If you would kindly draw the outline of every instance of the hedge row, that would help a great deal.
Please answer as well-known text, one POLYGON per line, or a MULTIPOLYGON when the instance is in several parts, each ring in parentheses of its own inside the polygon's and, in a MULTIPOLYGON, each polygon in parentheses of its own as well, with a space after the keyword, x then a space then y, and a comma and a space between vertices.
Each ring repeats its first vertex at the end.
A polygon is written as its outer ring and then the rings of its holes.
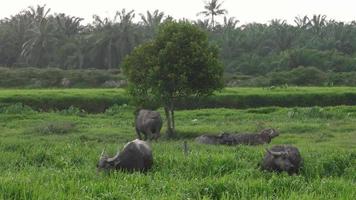
POLYGON ((66 70, 55 68, 48 68, 44 69, 34 68, 24 68, 12 69, 8 68, 0 67, 0 87, 7 88, 54 88, 52 87, 61 88, 80 88, 103 87, 113 88, 122 86, 126 83, 119 70, 100 70, 96 69, 74 70, 66 70))
MULTIPOLYGON (((183 101, 176 102, 176 109, 215 108, 250 108, 272 106, 290 107, 305 106, 325 106, 348 105, 356 105, 356 88, 293 88, 270 90, 272 89, 243 88, 227 89, 222 92, 212 96, 198 99, 194 98, 190 98, 183 101)), ((41 110, 45 111, 52 110, 59 110, 66 109, 70 107, 76 107, 92 113, 102 112, 114 105, 130 104, 130 99, 123 89, 55 89, 51 90, 4 90, 0 91, 0 106, 17 103, 21 103, 37 110, 41 110)))
POLYGON ((251 108, 272 106, 289 107, 298 107, 321 106, 351 105, 356 105, 356 93, 335 93, 337 94, 325 93, 319 94, 317 93, 313 94, 307 93, 309 94, 281 94, 265 95, 261 94, 249 95, 225 95, 213 96, 202 99, 189 99, 177 103, 177 107, 185 109, 208 108, 251 108))
POLYGON ((130 101, 130 99, 123 89, 29 89, 25 90, 21 89, 12 90, 7 89, 0 91, 0 105, 6 105, 20 103, 32 107, 33 109, 45 111, 54 110, 60 110, 67 109, 71 107, 75 107, 86 111, 92 113, 102 112, 113 105, 117 104, 119 105, 128 104, 130 101))

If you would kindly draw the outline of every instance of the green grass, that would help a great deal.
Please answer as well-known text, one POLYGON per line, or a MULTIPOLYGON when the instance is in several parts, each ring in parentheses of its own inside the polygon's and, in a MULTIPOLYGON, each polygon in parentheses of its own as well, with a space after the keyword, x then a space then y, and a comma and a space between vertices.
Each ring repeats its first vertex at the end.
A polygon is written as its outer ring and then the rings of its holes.
POLYGON ((209 199, 356 199, 356 107, 351 106, 298 108, 281 108, 271 107, 241 110, 231 109, 207 109, 176 112, 176 125, 181 138, 177 140, 162 139, 152 143, 154 158, 154 168, 146 174, 117 172, 110 174, 97 174, 95 165, 103 148, 107 147, 108 152, 112 155, 128 141, 135 138, 133 123, 133 108, 128 106, 116 106, 105 113, 97 114, 88 114, 75 109, 58 112, 36 112, 28 108, 16 105, 0 110, 0 199, 209 199), (265 148, 277 144, 292 144, 299 148, 304 159, 304 166, 299 176, 289 176, 285 173, 279 174, 259 171, 257 165, 263 156, 265 148), (259 146, 213 146, 196 144, 193 139, 197 135, 205 133, 219 133, 224 131, 253 132, 268 127, 273 127, 280 131, 280 136, 274 139, 271 144, 259 146), (189 155, 185 157, 182 148, 184 139, 188 141, 189 155), (56 131, 42 131, 55 123, 56 131), (69 122, 72 128, 66 127, 69 122))
MULTIPOLYGON (((287 88, 226 88, 220 92, 216 92, 213 96, 196 99, 191 98, 184 101, 180 101, 176 103, 176 109, 182 109, 213 108, 248 108, 272 106, 290 107, 301 106, 324 106, 347 105, 356 105, 356 87, 289 87, 287 88)), ((21 103, 27 105, 37 110, 59 110, 66 109, 72 106, 79 108, 92 113, 102 112, 114 105, 119 105, 130 104, 130 99, 124 89, 2 89, 0 92, 0 110, 2 104, 6 104, 21 103)))

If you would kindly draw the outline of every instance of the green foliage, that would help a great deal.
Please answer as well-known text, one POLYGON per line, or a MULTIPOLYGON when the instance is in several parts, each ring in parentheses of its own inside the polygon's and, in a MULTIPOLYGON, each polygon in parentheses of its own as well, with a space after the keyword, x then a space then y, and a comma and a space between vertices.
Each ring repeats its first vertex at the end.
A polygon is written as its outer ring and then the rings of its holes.
POLYGON ((218 55, 217 48, 209 45, 207 38, 204 32, 192 25, 186 22, 168 22, 162 25, 157 36, 154 40, 143 45, 135 49, 131 55, 127 57, 123 66, 124 72, 127 76, 129 83, 129 92, 137 99, 147 100, 147 96, 155 98, 167 104, 173 100, 192 95, 202 95, 211 94, 213 91, 222 87, 221 79, 222 73, 222 67, 218 60, 218 55))
POLYGON ((314 118, 330 118, 333 116, 328 113, 323 108, 319 107, 311 107, 309 108, 294 108, 290 111, 288 113, 288 117, 291 118, 307 119, 314 118))
MULTIPOLYGON (((356 93, 355 88, 351 87, 295 87, 283 86, 281 87, 253 88, 226 88, 220 92, 216 92, 214 95, 206 97, 190 97, 175 102, 175 109, 181 109, 214 108, 251 108, 269 106, 292 107, 348 105, 355 105, 356 93)), ((13 89, 0 90, 0 112, 10 112, 15 113, 34 109, 37 110, 61 110, 62 115, 71 114, 75 114, 79 116, 87 115, 85 113, 95 113, 102 112, 111 107, 111 111, 106 111, 113 114, 117 112, 121 109, 125 109, 125 104, 130 107, 135 105, 124 89, 32 89, 28 90, 20 89, 13 89), (16 103, 22 104, 12 105, 16 103), (116 104, 118 106, 112 107, 116 104)), ((157 103, 156 105, 150 104, 151 108, 158 108, 157 103)))
POLYGON ((337 85, 352 86, 356 85, 356 72, 346 72, 342 73, 329 73, 328 76, 329 77, 328 80, 329 85, 337 85))
POLYGON ((48 89, 12 90, 1 90, 0 95, 0 102, 5 105, 17 103, 18 102, 37 110, 43 110, 47 111, 54 110, 64 110, 61 112, 63 115, 70 114, 82 115, 86 112, 96 113, 99 112, 104 112, 108 108, 115 104, 121 105, 130 103, 130 99, 123 89, 100 89, 96 90, 88 89, 48 89))
POLYGON ((63 122, 47 122, 40 124, 36 127, 34 128, 34 132, 38 132, 37 133, 46 135, 47 134, 66 134, 70 132, 75 128, 75 124, 71 122, 61 121, 63 122))
POLYGON ((17 69, 1 68, 0 66, 0 87, 9 88, 13 87, 22 88, 52 88, 54 87, 59 88, 63 87, 67 88, 73 87, 77 88, 84 87, 123 87, 126 83, 120 75, 118 70, 94 70, 96 69, 88 70, 64 70, 56 68, 41 69, 35 68, 21 68, 17 69), (112 84, 110 85, 110 81, 112 84))
POLYGON ((126 110, 132 108, 130 107, 126 104, 120 105, 115 104, 115 105, 112 106, 105 110, 105 114, 110 115, 119 115, 126 111, 126 110))
POLYGON ((286 84, 290 85, 311 86, 315 86, 319 85, 320 86, 324 85, 327 79, 327 77, 325 73, 318 69, 314 67, 303 67, 301 66, 299 67, 287 72, 275 72, 270 74, 270 81, 269 85, 281 85, 286 84))
POLYGON ((85 110, 77 108, 78 107, 71 106, 67 109, 61 110, 60 113, 64 115, 73 115, 84 116, 86 114, 85 110))
MULTIPOLYGON (((113 19, 100 17, 95 15, 93 22, 87 26, 80 25, 83 19, 61 13, 53 15, 47 6, 28 7, 29 8, 13 16, 0 20, 0 66, 11 67, 11 71, 0 69, 0 87, 61 87, 62 80, 70 80, 69 87, 108 87, 124 85, 119 81, 126 78, 112 77, 111 72, 97 71, 86 72, 81 70, 94 68, 104 70, 110 70, 126 64, 122 62, 126 55, 133 54, 133 49, 141 45, 141 49, 148 49, 147 42, 159 35, 158 27, 163 23, 175 21, 160 11, 149 12, 145 15, 140 13, 141 21, 133 22, 136 12, 123 9, 116 12, 113 19), (42 75, 34 69, 21 69, 33 67, 45 69, 42 75), (67 70, 76 69, 81 71, 70 71, 64 75, 58 68, 67 70)), ((250 79, 235 81, 227 78, 229 86, 264 86, 290 82, 294 85, 356 85, 353 76, 356 66, 354 56, 356 52, 356 24, 352 22, 348 23, 338 21, 319 15, 296 17, 295 25, 289 24, 284 20, 276 19, 271 20, 269 24, 253 23, 238 26, 238 20, 224 16, 224 23, 219 23, 213 18, 227 12, 221 8, 221 1, 207 1, 202 14, 213 19, 190 21, 184 23, 196 26, 208 34, 208 43, 217 45, 226 74, 237 75, 249 75, 250 79), (312 67, 318 68, 318 77, 310 76, 293 80, 286 78, 292 69, 298 77, 312 67), (298 76, 297 69, 301 66, 305 66, 304 70, 298 76)), ((166 66, 167 62, 183 70, 185 65, 174 59, 188 51, 178 51, 169 55, 170 50, 166 52, 162 51, 157 60, 166 66)), ((198 60, 193 57, 185 57, 181 62, 199 63, 210 62, 210 57, 191 43, 189 50, 196 56, 206 55, 206 60, 198 60)), ((180 45, 192 38, 188 37, 183 39, 175 33, 176 38, 162 38, 165 50, 178 47, 166 42, 179 39, 180 45)), ((172 82, 176 81, 177 75, 173 75, 172 82)), ((150 58, 149 65, 156 61, 150 58)), ((157 104, 148 103, 154 108, 157 104)), ((164 78, 171 80, 169 75, 164 78)), ((167 89, 167 84, 161 87, 167 89)), ((155 100, 152 96, 149 100, 155 100)))
POLYGON ((16 103, 12 102, 14 103, 8 104, 0 105, 0 113, 7 114, 20 114, 31 113, 35 113, 35 112, 30 106, 24 105, 21 103, 16 103))
POLYGON ((44 113, 44 112, 16 114, 10 113, 0 115, 0 156, 0 199, 355 199, 356 147, 355 132, 356 110, 355 106, 344 106, 320 108, 297 108, 302 113, 312 113, 305 119, 297 117, 290 119, 287 114, 295 108, 257 108, 244 110, 228 109, 207 109, 176 111, 176 122, 182 125, 176 128, 188 143, 189 154, 185 156, 183 152, 183 140, 161 140, 151 143, 154 159, 154 168, 146 173, 135 173, 115 172, 111 174, 96 173, 96 165, 102 150, 105 146, 110 155, 114 155, 126 142, 135 138, 133 126, 133 115, 134 107, 116 107, 111 108, 118 111, 113 114, 92 114, 79 118, 75 113, 66 115, 59 112, 44 113), (273 139, 271 143, 265 146, 238 146, 234 147, 196 144, 193 137, 205 133, 219 134, 223 131, 234 132, 254 132, 267 127, 273 127, 280 131, 280 136, 273 139), (292 144, 300 149, 304 164, 300 174, 295 176, 289 176, 285 173, 280 174, 260 171, 257 165, 261 160, 266 148, 281 144, 292 144), (65 134, 36 134, 35 128, 40 124, 56 123, 57 122, 66 122, 75 124, 75 129, 65 134), (314 113, 327 113, 329 117, 314 113))
MULTIPOLYGON (((95 15, 93 22, 87 26, 80 25, 83 19, 61 13, 53 15, 47 6, 35 6, 27 9, 13 16, 0 20, 0 66, 15 68, 29 67, 48 68, 55 68, 50 79, 46 80, 35 78, 28 80, 20 75, 26 72, 16 74, 17 78, 8 78, 4 75, 0 77, 0 86, 5 87, 49 87, 58 86, 61 81, 56 73, 56 68, 67 69, 113 69, 123 64, 124 57, 132 52, 134 48, 151 40, 160 34, 157 28, 164 22, 171 22, 175 20, 158 10, 141 15, 141 21, 133 22, 136 12, 123 9, 116 12, 113 19, 100 17, 95 15)), ((224 17, 224 23, 218 23, 214 18, 227 12, 219 1, 214 0, 205 3, 204 12, 199 12, 212 20, 184 22, 202 28, 208 35, 209 43, 216 44, 220 50, 220 56, 224 65, 225 72, 252 76, 253 78, 240 84, 247 86, 268 85, 269 73, 274 72, 287 72, 300 66, 309 67, 313 66, 325 73, 335 72, 340 73, 356 71, 356 62, 353 58, 356 51, 355 23, 345 23, 330 19, 325 16, 319 15, 296 17, 295 25, 287 24, 285 20, 274 19, 268 24, 252 23, 238 26, 238 19, 224 17)), ((78 82, 72 83, 72 87, 95 86, 104 84, 93 77, 89 79, 75 76, 78 82)), ((163 57, 175 64, 179 65, 172 54, 167 54, 162 51, 159 60, 164 61, 163 57)), ((338 83, 347 85, 354 84, 351 78, 348 82, 337 81, 338 83)), ((190 47, 192 52, 199 53, 200 51, 194 45, 190 47)), ((308 77, 308 84, 315 84, 312 77, 308 77)), ((173 48, 170 44, 166 43, 165 48, 173 48)), ((188 53, 185 51, 178 51, 178 53, 188 53)), ((185 40, 178 40, 183 44, 185 40)), ((190 62, 197 62, 193 58, 190 62)), ((177 34, 175 39, 180 39, 177 34)), ((1 71, 0 75, 5 72, 1 71)))
POLYGON ((182 21, 180 22, 169 21, 161 25, 157 35, 153 40, 142 45, 136 48, 133 53, 126 58, 123 66, 124 72, 128 79, 129 85, 129 92, 133 97, 138 107, 145 107, 148 105, 153 106, 160 105, 164 106, 168 122, 168 131, 174 135, 174 115, 175 103, 190 96, 204 96, 212 94, 216 90, 223 88, 222 80, 223 68, 218 59, 218 51, 217 47, 210 45, 208 41, 206 33, 190 23, 182 21))

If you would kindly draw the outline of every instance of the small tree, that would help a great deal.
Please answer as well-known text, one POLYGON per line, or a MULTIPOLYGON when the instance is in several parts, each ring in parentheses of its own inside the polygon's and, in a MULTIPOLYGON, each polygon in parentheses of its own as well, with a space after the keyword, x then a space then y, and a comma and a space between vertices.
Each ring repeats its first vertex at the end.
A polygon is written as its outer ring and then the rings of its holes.
POLYGON ((147 107, 147 103, 155 102, 164 107, 167 121, 167 132, 169 137, 175 136, 174 110, 176 101, 191 96, 199 96, 210 95, 214 91, 223 87, 223 83, 222 78, 223 68, 218 59, 218 48, 209 44, 206 33, 195 26, 187 22, 171 22, 162 23, 159 29, 157 36, 153 40, 138 47, 125 59, 123 66, 124 72, 128 79, 129 87, 129 92, 134 98, 138 105, 147 107))

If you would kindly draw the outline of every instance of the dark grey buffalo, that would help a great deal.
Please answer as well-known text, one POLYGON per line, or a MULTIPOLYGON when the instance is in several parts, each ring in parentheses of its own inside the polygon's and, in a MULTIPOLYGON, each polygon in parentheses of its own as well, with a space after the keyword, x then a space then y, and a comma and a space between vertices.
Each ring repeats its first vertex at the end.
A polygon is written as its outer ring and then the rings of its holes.
POLYGON ((268 149, 261 163, 261 169, 269 171, 281 172, 284 171, 291 175, 294 174, 298 173, 302 164, 302 158, 298 149, 295 147, 287 145, 282 146, 278 145, 268 149))
POLYGON ((124 147, 122 151, 117 153, 114 157, 110 157, 105 154, 105 149, 101 154, 99 162, 97 165, 97 169, 106 171, 111 170, 115 170, 138 171, 147 171, 152 167, 153 163, 153 157, 151 148, 147 142, 140 140, 136 139, 127 143, 124 147))
POLYGON ((160 131, 162 127, 162 120, 159 112, 150 110, 142 109, 138 111, 135 122, 135 128, 139 139, 142 139, 141 134, 141 133, 144 134, 144 140, 151 139, 156 139, 160 137, 160 131))
POLYGON ((209 144, 215 144, 236 145, 240 144, 251 145, 256 145, 270 143, 272 139, 273 138, 278 136, 280 134, 274 129, 269 128, 271 129, 265 129, 263 130, 259 133, 243 134, 239 134, 223 133, 219 135, 203 135, 196 138, 196 141, 200 143, 209 144))

